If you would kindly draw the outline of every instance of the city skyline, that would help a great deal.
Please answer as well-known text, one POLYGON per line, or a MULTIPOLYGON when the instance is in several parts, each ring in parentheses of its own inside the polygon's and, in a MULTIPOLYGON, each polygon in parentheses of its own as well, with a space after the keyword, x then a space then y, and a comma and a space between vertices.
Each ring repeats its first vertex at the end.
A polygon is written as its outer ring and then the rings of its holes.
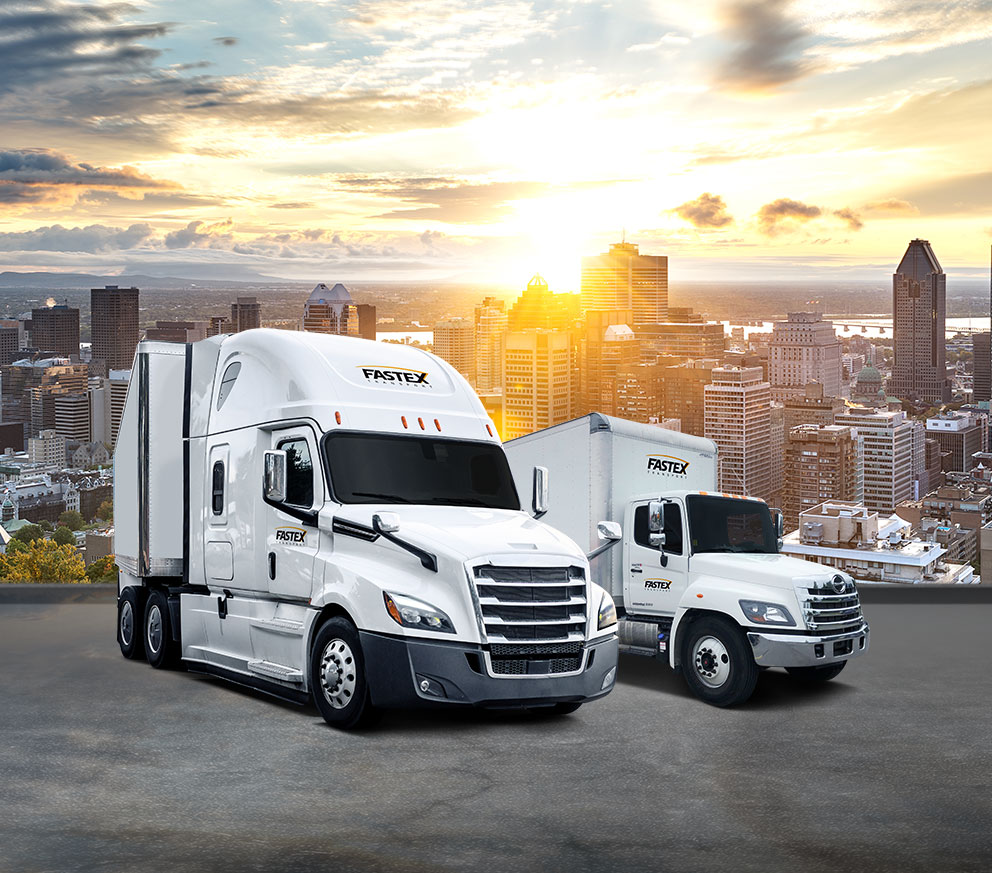
POLYGON ((992 184, 985 157, 992 83, 982 72, 992 33, 983 8, 963 1, 908 9, 889 0, 827 9, 801 2, 612 3, 522 0, 499 7, 468 0, 324 4, 313 0, 266 4, 234 20, 219 2, 74 3, 22 0, 0 9, 0 40, 10 72, 0 92, 0 269, 243 277, 492 281, 520 285, 538 269, 555 289, 577 290, 581 260, 624 238, 673 261, 672 279, 791 280, 877 278, 893 273, 892 255, 907 238, 931 238, 950 278, 985 276, 992 184))

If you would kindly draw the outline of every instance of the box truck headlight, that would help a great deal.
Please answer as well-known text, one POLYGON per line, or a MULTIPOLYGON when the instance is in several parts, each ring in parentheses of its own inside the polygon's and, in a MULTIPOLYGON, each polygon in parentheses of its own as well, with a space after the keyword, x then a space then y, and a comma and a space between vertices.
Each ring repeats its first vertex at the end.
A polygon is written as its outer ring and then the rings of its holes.
POLYGON ((396 623, 404 627, 450 633, 455 633, 454 626, 450 619, 444 612, 429 604, 414 598, 383 592, 384 601, 387 612, 396 623))
POLYGON ((785 626, 795 626, 795 621, 785 606, 779 604, 746 600, 740 600, 739 604, 744 614, 750 622, 762 624, 773 624, 785 626))
POLYGON ((614 602, 610 594, 604 590, 602 596, 598 614, 598 629, 601 630, 617 624, 617 614, 614 602))

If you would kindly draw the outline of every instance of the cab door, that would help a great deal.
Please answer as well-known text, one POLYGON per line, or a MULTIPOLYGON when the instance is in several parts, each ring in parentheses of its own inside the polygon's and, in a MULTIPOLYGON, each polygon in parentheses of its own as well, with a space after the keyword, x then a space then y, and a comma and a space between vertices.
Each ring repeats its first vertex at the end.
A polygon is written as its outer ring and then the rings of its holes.
POLYGON ((628 612, 635 613, 673 615, 688 583, 688 555, 684 508, 679 500, 668 500, 664 505, 664 525, 665 543, 662 548, 650 545, 649 500, 629 504, 624 528, 625 532, 624 552, 626 577, 624 601, 628 612), (666 566, 662 566, 663 554, 666 566))
MULTIPOLYGON (((281 599, 307 600, 311 597, 314 566, 319 543, 317 512, 325 500, 315 433, 309 426, 304 425, 270 432, 270 448, 285 452, 287 457, 286 498, 279 503, 264 502, 265 535, 258 538, 264 545, 263 563, 270 594, 281 599)), ((260 452, 257 482, 261 489, 264 452, 260 452)))

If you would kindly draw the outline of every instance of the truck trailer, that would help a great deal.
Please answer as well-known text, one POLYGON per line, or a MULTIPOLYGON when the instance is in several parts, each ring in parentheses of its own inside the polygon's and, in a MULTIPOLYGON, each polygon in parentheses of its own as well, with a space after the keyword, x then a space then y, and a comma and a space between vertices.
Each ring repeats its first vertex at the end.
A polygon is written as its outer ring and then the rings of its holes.
MULTIPOLYGON (((534 708, 563 714, 610 692, 615 681, 618 647, 614 601, 591 577, 587 557, 570 538, 537 519, 545 500, 540 474, 526 492, 533 512, 524 511, 495 427, 468 383, 446 362, 417 348, 338 336, 258 329, 188 344, 144 341, 138 346, 115 453, 116 562, 120 570, 117 637, 123 655, 158 667, 182 665, 299 702, 311 699, 327 722, 345 729, 365 724, 382 708, 440 704, 534 708)), ((606 542, 620 532, 604 523, 606 542)))
POLYGON ((548 512, 544 519, 581 545, 589 541, 601 519, 622 524, 623 540, 592 561, 594 579, 613 595, 619 612, 620 651, 657 657, 680 671, 695 694, 708 703, 726 707, 749 699, 761 668, 782 667, 803 680, 826 681, 838 675, 849 660, 868 651, 869 627, 864 619, 854 580, 846 573, 780 554, 783 515, 758 498, 717 492, 717 446, 710 440, 595 413, 512 440, 504 445, 517 483, 527 482, 535 465, 548 470, 548 512))

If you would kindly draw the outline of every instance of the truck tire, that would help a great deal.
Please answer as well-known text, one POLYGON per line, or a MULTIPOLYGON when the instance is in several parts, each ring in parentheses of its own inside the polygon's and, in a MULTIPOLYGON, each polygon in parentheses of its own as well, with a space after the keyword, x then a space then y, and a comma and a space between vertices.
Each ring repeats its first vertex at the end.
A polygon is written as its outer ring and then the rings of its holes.
POLYGON ((162 591, 155 590, 149 594, 144 611, 144 646, 147 660, 154 669, 175 667, 179 660, 179 648, 172 636, 171 619, 167 597, 162 591))
POLYGON ((738 626, 729 620, 716 616, 707 616, 692 623, 688 629, 682 651, 683 672, 690 688, 700 699, 714 706, 725 707, 737 705, 749 699, 754 689, 759 671, 752 654, 738 626))
POLYGON ((369 726, 379 714, 372 704, 364 666, 364 658, 358 633, 353 624, 345 618, 337 617, 328 620, 318 629, 310 654, 309 682, 315 706, 327 723, 334 727, 347 730, 369 726))
POLYGON ((787 667, 786 669, 789 674, 805 682, 824 682, 832 679, 839 675, 846 665, 846 660, 826 666, 820 667, 787 667))
POLYGON ((143 628, 143 599, 142 592, 134 587, 128 586, 120 595, 118 601, 117 640, 124 657, 133 660, 142 660, 145 656, 143 628))

